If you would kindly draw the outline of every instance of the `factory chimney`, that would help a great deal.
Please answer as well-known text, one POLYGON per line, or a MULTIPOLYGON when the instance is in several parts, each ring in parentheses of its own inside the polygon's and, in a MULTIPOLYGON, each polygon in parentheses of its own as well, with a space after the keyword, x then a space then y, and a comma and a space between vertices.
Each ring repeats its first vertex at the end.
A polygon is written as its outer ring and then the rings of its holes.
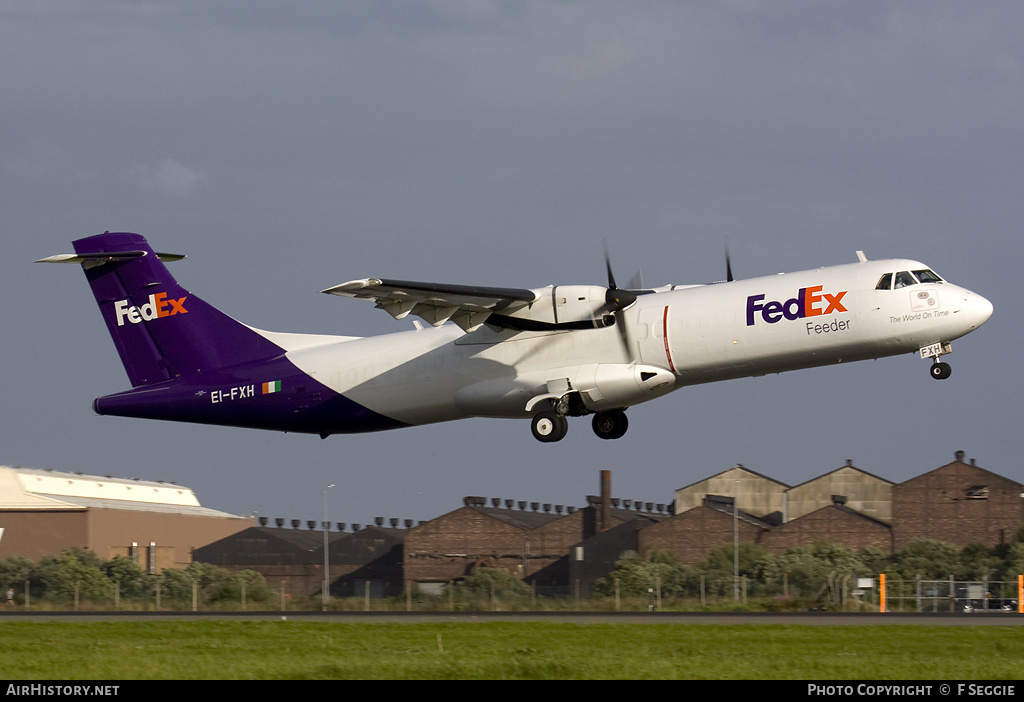
POLYGON ((611 470, 602 470, 600 474, 600 504, 599 508, 600 512, 598 530, 600 533, 611 527, 611 470))

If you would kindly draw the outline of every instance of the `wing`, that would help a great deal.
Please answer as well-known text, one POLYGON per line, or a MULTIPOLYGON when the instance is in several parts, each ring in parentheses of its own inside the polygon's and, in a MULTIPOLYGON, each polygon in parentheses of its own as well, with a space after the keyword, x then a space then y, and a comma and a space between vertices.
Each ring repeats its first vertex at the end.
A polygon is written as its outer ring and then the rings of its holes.
POLYGON ((324 290, 323 293, 374 301, 377 307, 385 310, 396 319, 402 319, 411 314, 418 316, 434 326, 438 326, 450 320, 468 332, 476 329, 495 313, 508 314, 529 305, 538 299, 537 293, 527 289, 467 286, 421 282, 369 278, 347 282, 324 290))

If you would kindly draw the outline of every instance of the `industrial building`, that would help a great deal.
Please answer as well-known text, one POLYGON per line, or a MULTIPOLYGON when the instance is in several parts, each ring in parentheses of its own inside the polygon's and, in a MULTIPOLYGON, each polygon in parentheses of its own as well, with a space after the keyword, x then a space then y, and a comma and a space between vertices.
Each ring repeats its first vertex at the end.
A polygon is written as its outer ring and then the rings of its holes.
POLYGON ((611 498, 610 473, 602 471, 602 494, 588 497, 586 508, 564 508, 560 505, 493 498, 489 506, 483 497, 466 497, 463 507, 409 530, 406 537, 403 562, 405 579, 418 584, 445 583, 465 577, 480 567, 504 568, 518 577, 540 586, 565 585, 569 580, 570 553, 575 553, 582 542, 638 518, 649 524, 670 515, 670 505, 636 502, 611 498))
MULTIPOLYGON (((418 525, 388 531, 395 544, 377 559, 369 547, 359 552, 341 545, 348 539, 355 541, 359 533, 330 535, 332 594, 355 591, 354 574, 373 592, 394 593, 409 585, 430 593, 483 567, 504 569, 539 588, 574 586, 584 593, 628 551, 647 557, 656 552, 667 552, 683 563, 695 564, 717 548, 733 545, 734 533, 741 542, 758 543, 774 553, 824 540, 857 549, 872 546, 889 553, 920 537, 936 538, 961 546, 975 542, 991 547, 1008 541, 1024 523, 1024 485, 978 467, 958 452, 955 461, 899 485, 853 466, 851 461, 810 481, 792 487, 740 465, 676 490, 674 503, 665 504, 614 497, 610 471, 601 471, 600 494, 588 496, 583 508, 541 502, 468 496, 459 508, 418 525)), ((308 592, 317 592, 322 582, 322 531, 300 530, 297 519, 289 531, 279 519, 277 529, 264 528, 265 535, 289 533, 308 542, 304 554, 308 592)), ((225 555, 209 562, 236 568, 262 563, 269 553, 247 553, 238 541, 248 536, 244 533, 197 552, 197 559, 222 548, 225 555)))
POLYGON ((893 550, 900 550, 917 538, 931 538, 950 543, 962 548, 973 542, 991 546, 1008 542, 1021 524, 1021 512, 1024 493, 1022 484, 977 466, 974 459, 964 462, 964 452, 957 452, 955 461, 894 486, 892 492, 893 550))
POLYGON ((104 560, 119 555, 131 557, 150 573, 159 573, 165 568, 181 568, 191 563, 193 550, 247 528, 251 522, 241 517, 202 507, 191 489, 171 483, 69 473, 57 471, 0 466, 0 558, 19 556, 34 560, 72 548, 91 551, 104 560))
POLYGON ((892 519, 892 482, 855 467, 849 459, 844 466, 789 489, 784 493, 783 522, 789 522, 829 506, 840 504, 860 514, 888 524, 892 519), (839 501, 836 496, 843 496, 839 501))
MULTIPOLYGON (((328 535, 329 581, 334 595, 399 593, 409 586, 432 592, 483 567, 501 568, 540 588, 575 586, 585 591, 629 551, 647 557, 656 552, 669 552, 681 563, 695 564, 715 549, 741 542, 758 543, 774 553, 824 540, 857 549, 871 546, 886 552, 899 551, 916 538, 934 538, 962 547, 975 542, 990 547, 1009 542, 1024 523, 1024 485, 978 466, 958 451, 953 462, 898 484, 855 467, 851 462, 792 487, 739 465, 674 491, 674 501, 660 503, 615 497, 609 471, 601 471, 599 494, 587 496, 584 507, 500 498, 465 497, 461 507, 420 524, 379 519, 370 526, 338 524, 328 535)), ((102 557, 133 553, 160 568, 196 560, 234 569, 250 568, 262 573, 273 587, 298 595, 313 595, 323 590, 324 534, 320 522, 278 519, 273 526, 202 508, 191 490, 170 484, 23 469, 0 468, 0 526, 6 529, 0 544, 0 556, 19 555, 35 558, 73 546, 93 551, 102 557)))
POLYGON ((675 490, 675 512, 679 514, 703 505, 707 495, 729 496, 735 499, 737 509, 770 521, 781 521, 789 485, 760 474, 741 465, 737 466, 679 489, 675 490))
MULTIPOLYGON (((293 596, 308 596, 323 591, 324 531, 313 529, 318 523, 310 521, 301 530, 299 520, 292 520, 292 529, 283 529, 284 519, 278 519, 276 528, 266 526, 267 520, 261 517, 261 525, 248 528, 195 551, 193 555, 194 560, 235 570, 250 569, 262 574, 270 586, 293 596)), ((355 524, 356 532, 328 531, 329 580, 332 594, 338 596, 369 594, 374 597, 400 592, 403 586, 402 563, 402 544, 407 530, 374 526, 363 528, 355 524)))

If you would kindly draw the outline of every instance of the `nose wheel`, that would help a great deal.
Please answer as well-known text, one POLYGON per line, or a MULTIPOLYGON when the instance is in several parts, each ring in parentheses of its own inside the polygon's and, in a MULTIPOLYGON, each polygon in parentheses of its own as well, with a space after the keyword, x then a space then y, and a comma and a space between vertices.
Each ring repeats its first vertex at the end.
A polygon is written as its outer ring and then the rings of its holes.
POLYGON ((931 358, 933 362, 930 368, 929 372, 932 378, 939 380, 947 379, 951 374, 951 368, 949 364, 941 361, 941 357, 952 352, 951 346, 949 342, 939 342, 920 348, 920 356, 923 358, 931 358))

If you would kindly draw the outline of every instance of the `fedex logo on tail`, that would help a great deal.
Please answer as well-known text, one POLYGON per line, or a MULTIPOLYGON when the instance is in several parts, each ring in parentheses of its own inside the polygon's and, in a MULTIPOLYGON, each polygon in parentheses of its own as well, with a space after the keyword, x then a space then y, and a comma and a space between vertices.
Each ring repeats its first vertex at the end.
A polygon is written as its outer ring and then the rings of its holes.
POLYGON ((748 296, 746 307, 746 326, 755 325, 755 317, 758 313, 766 323, 773 324, 783 319, 793 320, 848 311, 841 301, 848 291, 843 291, 833 294, 822 292, 822 285, 799 289, 797 296, 785 301, 772 301, 764 302, 766 294, 748 296))
POLYGON ((188 296, 177 299, 167 299, 167 292, 150 294, 148 303, 144 304, 140 307, 130 305, 128 300, 122 300, 115 302, 114 309, 117 322, 117 326, 123 326, 126 320, 134 325, 144 321, 150 321, 158 318, 172 316, 178 314, 184 314, 188 312, 183 305, 188 296))

